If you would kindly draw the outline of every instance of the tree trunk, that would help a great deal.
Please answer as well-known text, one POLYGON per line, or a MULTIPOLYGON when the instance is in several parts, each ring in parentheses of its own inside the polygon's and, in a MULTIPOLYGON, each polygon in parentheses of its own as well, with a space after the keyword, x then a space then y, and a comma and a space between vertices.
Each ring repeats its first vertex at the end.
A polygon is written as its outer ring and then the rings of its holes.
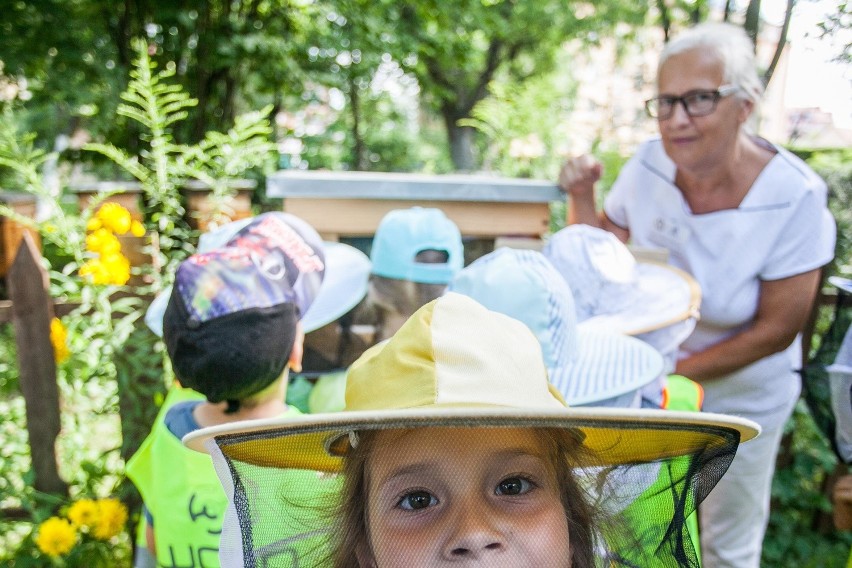
POLYGON ((729 22, 731 13, 733 9, 733 0, 726 0, 724 10, 723 21, 725 22, 729 22))
POLYGON ((769 83, 786 44, 786 38, 787 36, 793 8, 795 4, 795 0, 788 0, 785 13, 785 17, 780 34, 777 46, 772 60, 763 77, 763 82, 765 86, 769 83))
POLYGON ((746 12, 746 16, 744 24, 744 28, 754 43, 756 49, 759 31, 761 0, 750 0, 746 12))
POLYGON ((660 12, 660 18, 661 26, 663 30, 664 38, 664 42, 667 43, 669 39, 670 34, 671 22, 669 16, 668 8, 664 0, 657 0, 657 6, 660 12))
POLYGON ((476 170, 476 163, 473 146, 474 129, 470 127, 462 127, 457 124, 458 119, 454 114, 444 111, 443 114, 447 130, 450 147, 451 158, 455 168, 457 171, 468 172, 476 170))
POLYGON ((349 93, 352 121, 353 153, 353 166, 355 170, 363 171, 369 169, 366 148, 361 132, 360 123, 360 102, 357 82, 355 81, 352 73, 350 72, 347 77, 348 81, 349 93))

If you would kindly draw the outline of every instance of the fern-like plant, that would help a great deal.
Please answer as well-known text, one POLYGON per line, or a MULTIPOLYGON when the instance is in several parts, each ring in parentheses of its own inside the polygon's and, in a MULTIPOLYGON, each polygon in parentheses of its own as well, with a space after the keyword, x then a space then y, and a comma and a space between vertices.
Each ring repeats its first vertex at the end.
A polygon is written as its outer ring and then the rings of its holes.
POLYGON ((69 272, 85 263, 84 250, 85 225, 93 209, 100 205, 100 200, 95 201, 79 216, 67 214, 59 205, 63 187, 53 188, 45 180, 44 168, 46 163, 55 159, 55 155, 36 147, 36 134, 20 131, 17 117, 10 105, 3 105, 0 115, 0 171, 11 186, 33 195, 44 202, 53 204, 48 218, 41 222, 20 214, 7 205, 0 203, 0 215, 7 217, 22 225, 38 231, 43 239, 55 245, 74 259, 74 265, 69 268, 69 272))
POLYGON ((188 118, 188 109, 197 105, 197 100, 186 93, 181 85, 171 81, 176 71, 172 65, 160 70, 150 56, 147 42, 141 39, 134 41, 136 55, 129 85, 121 97, 124 102, 117 108, 117 113, 137 123, 142 129, 141 140, 143 148, 137 157, 111 144, 89 143, 84 148, 99 153, 113 161, 140 183, 145 201, 147 228, 158 236, 152 240, 153 286, 155 292, 168 284, 177 264, 192 251, 192 235, 186 220, 185 201, 180 190, 189 179, 196 179, 210 187, 215 217, 227 216, 226 200, 235 194, 230 182, 247 171, 268 161, 275 146, 269 139, 272 132, 268 119, 271 107, 237 117, 234 126, 226 133, 210 132, 196 145, 177 144, 172 134, 173 125, 188 118))

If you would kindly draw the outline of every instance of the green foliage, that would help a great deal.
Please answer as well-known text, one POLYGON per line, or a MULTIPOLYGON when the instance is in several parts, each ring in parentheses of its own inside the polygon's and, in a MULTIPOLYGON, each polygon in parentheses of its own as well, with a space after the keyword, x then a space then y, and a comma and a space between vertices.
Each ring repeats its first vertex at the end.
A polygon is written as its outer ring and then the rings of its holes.
POLYGON ((10 325, 0 325, 0 399, 7 397, 14 393, 18 392, 18 382, 17 355, 15 344, 14 331, 10 325))
POLYGON ((803 401, 799 401, 792 418, 785 427, 786 433, 792 439, 788 452, 780 457, 782 467, 777 470, 773 483, 772 494, 773 500, 769 524, 764 542, 762 565, 768 567, 843 568, 852 543, 852 535, 829 530, 815 530, 821 514, 830 514, 830 503, 824 491, 824 485, 829 472, 834 470, 836 459, 827 442, 815 426, 803 401))
POLYGON ((269 163, 274 146, 269 140, 272 129, 267 119, 272 107, 238 116, 233 127, 225 133, 211 131, 196 145, 183 145, 175 142, 172 129, 188 117, 188 110, 198 104, 180 85, 170 81, 175 75, 174 66, 158 71, 155 62, 150 58, 146 41, 138 40, 135 44, 137 55, 128 88, 121 96, 124 101, 117 109, 118 114, 134 121, 142 128, 141 141, 145 146, 137 156, 111 144, 90 143, 84 148, 106 156, 139 182, 145 197, 147 227, 159 235, 152 249, 153 263, 159 269, 152 272, 153 288, 156 292, 168 284, 178 263, 191 253, 190 243, 194 237, 187 220, 182 189, 188 179, 199 179, 212 189, 212 199, 214 204, 213 221, 220 222, 227 212, 223 211, 226 200, 237 193, 228 181, 249 170, 269 163))
POLYGON ((829 190, 829 205, 837 224, 837 242, 835 264, 837 272, 848 275, 852 275, 852 149, 845 149, 817 151, 808 159, 809 165, 826 180, 829 190))
POLYGON ((530 79, 520 85, 512 81, 494 81, 491 86, 491 96, 478 103, 471 112, 472 118, 459 121, 460 125, 474 127, 485 135, 489 143, 484 153, 484 169, 510 177, 529 177, 554 179, 564 158, 560 156, 557 147, 562 142, 560 132, 552 126, 568 121, 569 111, 563 101, 570 100, 574 86, 556 73, 530 79))
POLYGON ((210 128, 225 128, 241 111, 279 102, 281 95, 302 92, 300 63, 307 48, 307 31, 322 20, 315 19, 318 3, 275 0, 219 0, 180 2, 165 0, 111 4, 96 0, 17 0, 4 9, 0 25, 0 54, 10 73, 27 77, 34 97, 28 114, 29 126, 50 142, 60 133, 69 133, 81 126, 120 147, 132 147, 137 134, 125 121, 113 118, 134 54, 131 38, 147 37, 153 56, 164 65, 177 65, 176 81, 199 98, 199 104, 188 111, 190 116, 175 129, 178 141, 198 141, 210 128))
MULTIPOLYGON (((844 567, 852 544, 852 535, 832 530, 830 518, 831 506, 827 494, 828 476, 837 466, 837 459, 824 434, 817 426, 807 406, 800 400, 792 418, 785 427, 790 445, 781 455, 772 490, 773 501, 770 521, 764 544, 763 564, 768 567, 844 567)), ((838 225, 838 241, 835 261, 829 269, 829 274, 850 273, 850 231, 852 227, 852 167, 848 150, 818 150, 796 149, 796 153, 803 157, 827 182, 829 189, 829 205, 838 225)), ((816 333, 817 339, 827 331, 831 318, 831 308, 825 308, 817 323, 816 333)))
POLYGON ((120 128, 112 118, 118 94, 124 86, 123 77, 126 70, 121 59, 121 51, 110 36, 106 22, 116 14, 101 3, 87 0, 29 0, 4 3, 0 27, 0 58, 4 60, 8 73, 26 79, 31 96, 25 118, 26 130, 40 133, 42 143, 50 148, 57 133, 70 133, 85 119, 87 127, 100 132, 120 128))
POLYGON ((353 0, 342 4, 352 12, 343 12, 347 18, 355 17, 372 31, 370 48, 387 52, 405 71, 414 75, 421 90, 420 103, 442 119, 447 130, 453 161, 457 169, 478 169, 468 143, 473 137, 457 121, 470 118, 476 105, 488 97, 492 81, 502 73, 519 82, 544 75, 553 70, 559 49, 567 39, 576 38, 593 41, 596 35, 618 22, 638 23, 644 20, 646 5, 616 2, 568 3, 553 1, 527 0, 514 2, 470 0, 448 3, 431 0, 414 3, 353 0))
POLYGON ((822 38, 827 38, 836 37, 846 42, 838 47, 838 52, 834 59, 840 62, 852 63, 852 40, 849 39, 849 33, 852 28, 852 7, 848 0, 839 0, 836 4, 837 8, 835 13, 830 13, 826 15, 824 20, 819 23, 822 38))
POLYGON ((32 194, 39 198, 57 204, 52 208, 50 218, 39 223, 27 217, 21 216, 4 204, 0 204, 0 214, 8 217, 25 226, 31 227, 39 231, 44 241, 66 252, 73 260, 69 265, 69 269, 75 269, 83 264, 85 257, 84 229, 93 208, 101 202, 96 201, 80 215, 71 214, 59 205, 62 199, 62 187, 58 192, 46 185, 43 172, 43 165, 54 157, 35 146, 36 136, 32 133, 22 132, 20 124, 11 104, 2 105, 2 120, 0 120, 0 170, 13 187, 32 194))
MULTIPOLYGON (((56 354, 67 348, 71 356, 57 365, 57 376, 63 407, 63 434, 56 443, 62 478, 70 484, 72 496, 117 495, 135 511, 142 502, 123 474, 125 461, 135 452, 150 429, 169 380, 162 343, 140 321, 146 305, 137 294, 145 288, 130 289, 84 276, 84 270, 103 250, 96 246, 92 227, 105 227, 119 215, 130 215, 123 208, 96 211, 109 194, 102 195, 82 212, 66 204, 66 184, 54 189, 45 182, 45 167, 57 157, 38 148, 35 134, 24 132, 11 105, 6 105, 0 125, 0 173, 15 186, 53 205, 47 220, 35 222, 0 205, 0 213, 39 230, 53 264, 50 271, 52 296, 80 304, 62 321, 66 338, 53 339, 56 354)), ((227 132, 209 132, 194 146, 175 143, 173 128, 188 118, 187 110, 196 104, 173 79, 174 69, 157 70, 144 41, 136 43, 138 55, 129 85, 116 112, 138 125, 141 132, 137 155, 110 144, 91 144, 86 148, 107 157, 138 181, 143 190, 148 235, 156 234, 151 288, 160 289, 173 274, 176 264, 191 251, 194 234, 187 223, 181 189, 191 178, 203 182, 213 191, 214 223, 223 219, 215 216, 235 192, 229 182, 248 170, 268 164, 274 145, 268 140, 272 130, 267 118, 272 107, 239 116, 227 132)), ((0 406, 9 428, 0 434, 0 447, 4 448, 0 502, 29 514, 31 522, 2 522, 12 536, 0 540, 0 560, 17 565, 45 565, 46 557, 34 548, 34 526, 63 505, 56 497, 33 492, 22 399, 11 394, 0 406)), ((60 563, 67 566, 111 566, 128 561, 128 539, 109 549, 81 534, 76 546, 60 563)), ((0 382, 11 389, 16 384, 17 374, 9 373, 0 382)), ((15 355, 12 341, 2 347, 11 350, 15 355)))

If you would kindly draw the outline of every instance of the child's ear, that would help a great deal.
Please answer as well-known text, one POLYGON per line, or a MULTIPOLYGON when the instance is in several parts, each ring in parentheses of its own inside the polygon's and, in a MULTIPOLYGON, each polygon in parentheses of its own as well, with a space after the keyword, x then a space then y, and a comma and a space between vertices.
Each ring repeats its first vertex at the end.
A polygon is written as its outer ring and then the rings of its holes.
POLYGON ((305 336, 301 322, 298 322, 296 336, 291 351, 290 357, 288 363, 290 369, 295 372, 301 372, 302 368, 302 360, 304 352, 304 340, 305 336))

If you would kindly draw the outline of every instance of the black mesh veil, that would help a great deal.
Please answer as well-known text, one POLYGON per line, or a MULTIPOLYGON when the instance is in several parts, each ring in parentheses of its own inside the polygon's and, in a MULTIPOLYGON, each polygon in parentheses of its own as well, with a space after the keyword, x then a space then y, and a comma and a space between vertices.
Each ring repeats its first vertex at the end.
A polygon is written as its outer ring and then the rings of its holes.
POLYGON ((831 407, 831 388, 827 368, 833 364, 852 321, 852 294, 843 288, 838 288, 831 324, 821 339, 817 352, 802 368, 802 394, 817 425, 831 445, 840 459, 845 461, 837 447, 835 435, 836 429, 835 416, 831 407))
MULTIPOLYGON (((739 429, 699 418, 690 423, 630 417, 624 419, 575 417, 569 414, 560 419, 525 416, 455 419, 436 423, 434 417, 418 420, 355 421, 347 426, 317 423, 215 435, 206 442, 229 498, 221 542, 222 566, 273 567, 321 567, 342 565, 332 560, 343 538, 339 507, 344 489, 343 456, 361 436, 374 430, 422 427, 483 428, 499 437, 501 428, 531 428, 561 431, 577 442, 573 449, 560 454, 593 515, 590 567, 699 567, 699 560, 686 519, 713 488, 730 465, 740 441, 739 429)), ((565 558, 553 558, 553 566, 567 566, 565 558)), ((338 551, 336 558, 346 557, 349 551, 338 551)), ((359 566, 353 557, 348 566, 359 566)), ((572 568, 586 567, 575 561, 572 568)))

